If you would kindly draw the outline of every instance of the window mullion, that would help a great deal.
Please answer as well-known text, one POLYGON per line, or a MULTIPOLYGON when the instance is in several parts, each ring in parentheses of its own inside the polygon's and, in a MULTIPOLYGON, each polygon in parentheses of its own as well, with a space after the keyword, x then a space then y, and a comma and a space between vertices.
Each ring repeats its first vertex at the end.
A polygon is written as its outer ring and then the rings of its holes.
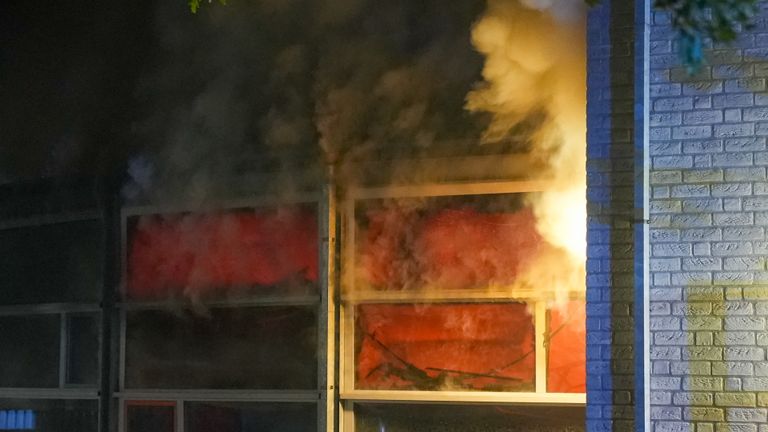
POLYGON ((180 399, 176 400, 175 421, 175 432, 184 432, 185 428, 184 400, 180 399))
POLYGON ((68 322, 66 313, 61 313, 59 316, 60 325, 59 352, 59 381, 58 379, 59 388, 65 388, 67 379, 66 375, 67 373, 68 341, 68 322))
POLYGON ((534 307, 535 333, 535 358, 536 362, 535 371, 536 393, 547 393, 547 313, 547 308, 546 301, 542 300, 537 300, 534 307))

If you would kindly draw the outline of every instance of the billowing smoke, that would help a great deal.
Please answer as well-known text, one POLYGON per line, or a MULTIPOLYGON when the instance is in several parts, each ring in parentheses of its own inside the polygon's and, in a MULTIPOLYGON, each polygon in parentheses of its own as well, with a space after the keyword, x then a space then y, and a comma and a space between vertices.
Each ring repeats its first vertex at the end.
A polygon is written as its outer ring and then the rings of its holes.
MULTIPOLYGON (((227 180, 240 172, 268 171, 269 182, 238 185, 244 190, 275 190, 283 196, 301 188, 308 179, 279 173, 333 166, 341 187, 369 174, 357 168, 359 162, 453 156, 523 153, 545 168, 552 185, 543 193, 533 194, 510 211, 525 211, 546 247, 525 246, 534 254, 502 253, 514 245, 499 248, 494 239, 525 238, 533 227, 517 228, 509 209, 458 208, 453 216, 422 204, 410 209, 424 216, 411 230, 387 230, 371 244, 389 244, 392 248, 374 248, 369 272, 394 275, 388 283, 405 287, 452 285, 509 285, 513 279, 521 286, 547 286, 560 292, 582 289, 585 246, 585 56, 584 7, 580 0, 478 0, 447 5, 440 1, 400 2, 307 0, 283 2, 263 1, 205 9, 199 20, 191 21, 187 12, 164 3, 157 10, 160 50, 137 92, 147 99, 146 110, 134 126, 138 136, 146 138, 145 152, 129 163, 130 182, 125 195, 133 197, 144 195, 155 201, 179 200, 193 205, 219 199, 231 191, 227 180), (455 244, 452 232, 460 227, 476 236, 470 244, 455 244), (401 255, 395 261, 378 259, 386 253, 401 255), (469 215, 459 224, 454 215, 469 215)), ((413 181, 424 175, 424 165, 404 173, 394 164, 390 182, 413 181)), ((508 177, 536 177, 543 173, 512 170, 508 177)), ((378 215, 402 228, 396 213, 378 215)))
MULTIPOLYGON (((537 218, 537 230, 549 243, 567 250, 571 262, 560 262, 556 268, 579 273, 585 259, 586 247, 586 101, 585 26, 583 1, 577 0, 559 1, 547 0, 489 0, 486 12, 473 28, 472 41, 486 59, 482 74, 485 82, 467 96, 467 110, 491 113, 493 119, 481 138, 485 144, 503 140, 534 114, 540 114, 539 120, 530 137, 533 153, 545 160, 553 183, 552 187, 529 200, 537 218)), ((568 278, 578 282, 579 277, 568 278)))
MULTIPOLYGON (((380 2, 368 0, 302 0, 286 1, 264 0, 204 8, 193 20, 181 3, 159 3, 156 12, 158 48, 137 90, 144 107, 133 128, 144 149, 140 157, 153 163, 150 190, 137 178, 128 192, 162 202, 172 199, 195 203, 218 198, 228 187, 222 180, 240 172, 281 172, 334 165, 346 181, 359 174, 353 166, 359 161, 418 157, 426 155, 461 154, 474 147, 475 138, 484 125, 480 116, 471 115, 462 109, 463 98, 480 72, 482 60, 469 43, 469 25, 482 9, 482 0, 472 0, 447 6, 435 0, 420 2, 380 2)), ((275 173, 268 184, 251 184, 250 191, 274 187, 279 193, 300 188, 296 178, 279 178, 275 173)))
MULTIPOLYGON (((342 187, 367 174, 357 167, 358 162, 466 154, 479 151, 477 137, 487 123, 484 115, 473 115, 464 110, 462 102, 482 69, 482 57, 473 49, 470 39, 470 25, 483 9, 483 0, 473 0, 447 6, 439 0, 383 2, 368 0, 321 0, 285 1, 265 0, 204 8, 197 17, 189 14, 180 3, 159 2, 156 9, 157 48, 135 92, 143 103, 133 128, 144 149, 128 162, 128 182, 123 191, 127 202, 181 203, 190 210, 206 208, 208 202, 221 201, 242 191, 252 196, 254 191, 286 197, 305 188, 316 188, 324 179, 305 174, 335 167, 336 180, 342 187), (241 174, 253 172, 267 173, 253 181, 241 174)), ((198 256, 186 257, 198 263, 212 259, 202 247, 198 256)), ((176 244, 199 244, 199 239, 181 238, 176 244)), ((413 170, 402 177, 414 178, 424 170, 413 170)), ((182 231, 193 237, 200 233, 182 231)), ((502 145, 492 151, 503 152, 502 145)), ((190 280, 189 286, 201 284, 190 280)))

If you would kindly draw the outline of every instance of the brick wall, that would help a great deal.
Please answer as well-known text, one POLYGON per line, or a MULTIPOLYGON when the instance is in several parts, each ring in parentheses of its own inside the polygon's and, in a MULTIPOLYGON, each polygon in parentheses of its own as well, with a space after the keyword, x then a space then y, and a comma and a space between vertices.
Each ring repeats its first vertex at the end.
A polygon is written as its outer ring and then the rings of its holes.
POLYGON ((587 299, 587 356, 588 360, 587 397, 587 431, 629 431, 635 428, 635 322, 633 316, 635 289, 635 172, 634 132, 635 88, 634 74, 635 56, 635 0, 613 0, 591 10, 588 19, 587 170, 588 220, 587 299))
POLYGON ((715 47, 707 52, 708 64, 695 76, 689 78, 679 65, 673 33, 665 14, 655 13, 651 32, 650 121, 651 191, 651 294, 651 416, 654 431, 768 431, 768 364, 766 360, 768 304, 768 273, 765 266, 768 253, 768 183, 767 178, 768 94, 765 87, 768 74, 768 3, 764 3, 756 27, 731 47, 715 47))

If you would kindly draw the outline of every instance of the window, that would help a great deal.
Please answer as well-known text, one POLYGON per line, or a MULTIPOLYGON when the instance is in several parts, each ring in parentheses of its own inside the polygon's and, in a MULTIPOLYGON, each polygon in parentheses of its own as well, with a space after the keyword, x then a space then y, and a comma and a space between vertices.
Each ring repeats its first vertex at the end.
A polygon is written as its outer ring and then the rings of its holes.
POLYGON ((209 389, 315 389, 317 385, 317 315, 316 306, 248 306, 240 307, 211 308, 202 313, 189 309, 174 311, 160 310, 128 311, 126 325, 126 388, 209 389))
MULTIPOLYGON (((0 426, 0 430, 32 430, 44 432, 72 431, 95 432, 98 426, 99 410, 99 380, 100 372, 102 299, 104 264, 104 226, 100 212, 79 209, 72 213, 49 214, 38 212, 24 219, 0 220, 0 303, 0 426)), ((47 208, 45 199, 36 195, 36 206, 47 208)))
POLYGON ((0 431, 32 430, 40 432, 96 432, 98 425, 98 400, 48 399, 1 399, 0 404, 0 431))
POLYGON ((359 432, 404 431, 437 431, 444 432, 489 431, 519 432, 538 431, 571 431, 584 428, 573 426, 585 424, 585 413, 583 407, 556 407, 544 405, 526 406, 482 404, 465 405, 447 404, 428 404, 354 403, 355 430, 359 432))
POLYGON ((39 315, 0 316, 0 344, 3 354, 0 358, 0 386, 16 388, 55 388, 59 386, 60 340, 60 316, 55 314, 39 315))
POLYGON ((320 207, 317 197, 308 197, 295 203, 261 202, 257 204, 225 206, 215 210, 195 212, 149 208, 123 209, 124 243, 123 257, 125 281, 120 308, 120 365, 118 401, 122 408, 120 432, 156 431, 187 432, 216 430, 221 432, 278 431, 309 431, 326 430, 325 358, 327 303, 326 277, 319 268, 322 261, 320 207))
POLYGON ((258 404, 250 403, 215 402, 190 402, 185 405, 185 422, 187 432, 206 432, 210 431, 223 432, 254 432, 259 431, 282 432, 307 431, 317 430, 317 410, 314 404, 298 403, 262 403, 258 404))
POLYGON ((141 432, 145 431, 160 432, 174 432, 176 419, 176 402, 154 401, 128 401, 126 404, 127 432, 141 432))
POLYGON ((343 207, 343 227, 340 361, 341 431, 391 431, 458 430, 506 431, 511 430, 578 430, 584 428, 585 380, 585 345, 583 287, 557 288, 543 276, 557 268, 541 268, 536 264, 561 252, 538 236, 534 215, 528 205, 530 195, 546 185, 531 182, 424 186, 351 190, 343 207))
POLYGON ((101 245, 101 222, 95 219, 69 220, 64 222, 15 226, 10 224, 11 228, 0 230, 0 274, 5 275, 2 280, 2 296, 0 296, 0 305, 57 303, 96 302, 100 299, 103 252, 101 245))

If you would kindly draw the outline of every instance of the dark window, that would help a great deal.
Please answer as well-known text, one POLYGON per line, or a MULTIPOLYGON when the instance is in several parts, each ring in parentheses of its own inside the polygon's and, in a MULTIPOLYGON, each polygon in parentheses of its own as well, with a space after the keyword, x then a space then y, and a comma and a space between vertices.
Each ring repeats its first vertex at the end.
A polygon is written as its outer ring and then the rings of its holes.
POLYGON ((355 404, 355 420, 357 432, 464 432, 468 431, 487 432, 526 432, 530 431, 549 432, 573 432, 585 430, 585 407, 561 407, 534 405, 526 406, 474 406, 438 405, 355 404))
POLYGON ((152 311, 136 311, 127 313, 126 386, 130 388, 194 388, 227 389, 247 388, 262 389, 311 389, 317 386, 316 342, 317 332, 315 307, 272 307, 216 308, 204 310, 152 311))
POLYGON ((127 411, 127 432, 174 432, 175 428, 175 404, 171 402, 132 402, 128 402, 127 411))
POLYGON ((97 381, 99 362, 98 358, 99 342, 97 315, 74 315, 67 318, 67 359, 66 384, 88 384, 95 385, 97 381))
POLYGON ((58 387, 59 356, 60 338, 60 315, 36 315, 32 316, 0 316, 0 364, 0 387, 58 387))
POLYGON ((102 277, 102 266, 101 222, 90 220, 20 228, 0 230, 0 305, 69 302, 95 302, 99 300, 102 277))
POLYGON ((39 432, 96 432, 98 428, 98 402, 89 400, 0 400, 0 430, 33 430, 39 432))
POLYGON ((186 404, 185 413, 186 431, 191 432, 290 432, 317 431, 317 406, 313 404, 262 403, 258 404, 233 403, 225 402, 195 402, 186 404))

